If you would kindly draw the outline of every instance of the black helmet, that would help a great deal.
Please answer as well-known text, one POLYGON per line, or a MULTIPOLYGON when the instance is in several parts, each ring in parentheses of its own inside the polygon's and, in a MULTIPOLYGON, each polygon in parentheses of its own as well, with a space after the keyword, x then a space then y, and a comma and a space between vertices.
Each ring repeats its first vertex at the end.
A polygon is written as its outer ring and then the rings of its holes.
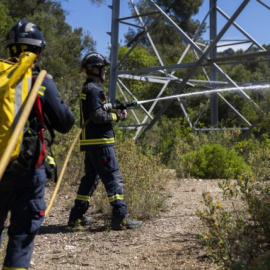
POLYGON ((15 45, 19 45, 23 44, 32 46, 39 47, 41 51, 45 48, 46 43, 40 28, 34 24, 25 20, 21 20, 13 26, 9 31, 6 38, 6 43, 7 47, 10 47, 15 45))
POLYGON ((108 58, 103 56, 102 55, 98 53, 92 52, 93 53, 89 53, 83 58, 82 63, 82 68, 85 69, 90 69, 94 67, 100 67, 110 65, 110 62, 108 58))

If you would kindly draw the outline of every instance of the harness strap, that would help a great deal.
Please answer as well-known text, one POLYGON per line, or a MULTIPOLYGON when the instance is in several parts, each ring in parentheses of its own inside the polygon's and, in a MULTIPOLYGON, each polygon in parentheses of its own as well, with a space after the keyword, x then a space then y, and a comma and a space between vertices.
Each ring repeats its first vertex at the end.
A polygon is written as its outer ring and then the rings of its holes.
MULTIPOLYGON (((35 104, 36 111, 38 122, 39 128, 38 135, 40 142, 41 140, 42 145, 38 159, 36 164, 36 168, 40 168, 45 158, 46 154, 46 147, 45 140, 43 134, 43 133, 45 130, 45 123, 42 111, 42 107, 40 98, 39 94, 37 94, 35 104)), ((32 78, 33 86, 35 82, 35 78, 33 76, 32 78)))
POLYGON ((43 133, 45 130, 44 118, 42 112, 42 108, 41 104, 40 97, 41 96, 37 95, 36 102, 35 102, 37 117, 40 125, 40 129, 38 133, 38 136, 42 144, 42 147, 39 156, 36 166, 36 168, 39 168, 42 164, 45 158, 46 152, 46 147, 44 138, 43 133))

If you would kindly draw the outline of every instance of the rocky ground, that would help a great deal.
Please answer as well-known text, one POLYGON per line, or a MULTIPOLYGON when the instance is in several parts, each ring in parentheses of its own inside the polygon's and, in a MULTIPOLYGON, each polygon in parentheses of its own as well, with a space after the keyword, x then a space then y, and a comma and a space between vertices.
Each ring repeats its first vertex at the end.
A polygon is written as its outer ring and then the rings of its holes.
POLYGON ((220 192, 217 186, 217 180, 180 180, 176 178, 168 182, 171 197, 167 198, 165 211, 161 212, 159 217, 145 221, 139 230, 111 231, 108 227, 108 222, 101 216, 95 214, 93 223, 83 231, 72 232, 66 229, 68 214, 67 205, 72 203, 71 197, 68 202, 66 196, 58 196, 35 242, 35 248, 30 269, 45 270, 72 270, 76 269, 121 270, 128 269, 139 270, 181 270, 201 269, 213 270, 218 268, 209 259, 199 240, 198 233, 205 229, 199 219, 195 214, 196 208, 200 207, 201 195, 203 191, 209 191, 216 196, 220 192))

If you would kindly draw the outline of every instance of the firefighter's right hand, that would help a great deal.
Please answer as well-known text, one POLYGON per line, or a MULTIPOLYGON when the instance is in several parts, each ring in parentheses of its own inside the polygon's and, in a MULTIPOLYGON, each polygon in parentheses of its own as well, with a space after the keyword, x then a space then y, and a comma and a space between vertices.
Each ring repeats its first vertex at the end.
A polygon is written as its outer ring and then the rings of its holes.
POLYGON ((117 115, 117 122, 120 121, 126 120, 127 118, 127 111, 125 110, 118 110, 117 115))
POLYGON ((103 110, 106 111, 110 111, 112 108, 113 107, 111 103, 106 103, 102 105, 103 110))

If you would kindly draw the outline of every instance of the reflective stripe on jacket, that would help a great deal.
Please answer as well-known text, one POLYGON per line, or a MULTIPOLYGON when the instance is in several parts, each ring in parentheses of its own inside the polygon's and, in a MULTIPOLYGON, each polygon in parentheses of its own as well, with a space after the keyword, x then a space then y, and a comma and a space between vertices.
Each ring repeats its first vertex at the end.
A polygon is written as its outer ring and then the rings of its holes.
POLYGON ((113 129, 113 123, 117 121, 117 117, 115 113, 108 112, 102 109, 102 105, 107 101, 106 95, 104 91, 100 85, 94 82, 89 79, 88 78, 84 84, 83 89, 81 95, 80 110, 81 114, 80 118, 82 127, 86 121, 90 119, 89 123, 83 128, 80 139, 80 150, 84 151, 90 148, 104 146, 110 146, 114 145, 115 141, 115 137, 113 129))

